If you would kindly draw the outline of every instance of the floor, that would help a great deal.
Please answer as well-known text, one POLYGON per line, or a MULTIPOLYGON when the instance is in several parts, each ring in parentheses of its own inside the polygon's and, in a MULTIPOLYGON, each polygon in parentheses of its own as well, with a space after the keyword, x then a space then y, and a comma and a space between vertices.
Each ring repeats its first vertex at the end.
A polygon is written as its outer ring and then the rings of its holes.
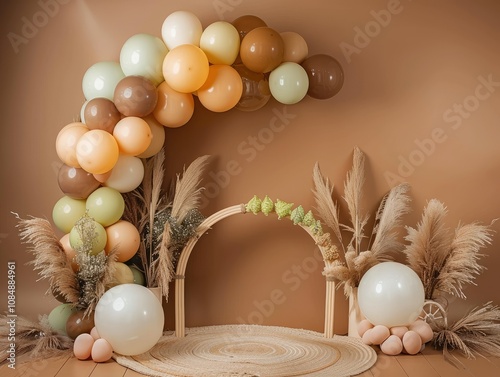
MULTIPOLYGON (((483 377, 495 377, 500 376, 500 358, 468 360, 457 355, 458 359, 463 363, 464 369, 457 369, 445 360, 441 352, 428 347, 422 353, 413 356, 403 355, 390 357, 379 353, 378 361, 370 370, 358 375, 362 377, 483 377)), ((20 361, 15 370, 5 365, 0 366, 0 377, 6 377, 137 377, 143 375, 123 367, 113 361, 97 364, 91 361, 80 361, 71 356, 57 359, 48 359, 33 363, 20 361)))

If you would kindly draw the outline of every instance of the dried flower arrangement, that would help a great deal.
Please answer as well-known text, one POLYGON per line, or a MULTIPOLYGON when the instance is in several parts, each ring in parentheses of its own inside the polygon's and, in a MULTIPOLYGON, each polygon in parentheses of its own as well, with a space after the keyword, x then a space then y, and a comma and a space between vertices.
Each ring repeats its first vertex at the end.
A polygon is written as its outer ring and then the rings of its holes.
POLYGON ((137 227, 141 236, 141 242, 139 247, 138 256, 134 261, 136 265, 145 275, 146 285, 150 287, 159 287, 164 297, 168 300, 169 285, 174 275, 175 268, 180 252, 189 239, 195 235, 198 227, 205 218, 198 209, 202 187, 200 187, 202 175, 210 156, 201 156, 196 159, 184 170, 182 175, 177 175, 174 186, 168 194, 163 191, 164 176, 163 172, 164 152, 162 150, 146 162, 144 179, 141 185, 135 190, 124 195, 126 209, 123 217, 137 227))
MULTIPOLYGON (((405 238, 409 243, 404 250, 409 265, 422 280, 426 299, 431 302, 440 301, 440 295, 447 294, 458 298, 465 299, 464 287, 468 284, 475 284, 475 279, 485 268, 478 263, 481 257, 480 250, 491 243, 493 232, 490 225, 482 225, 477 223, 463 224, 458 225, 454 232, 446 227, 445 220, 447 209, 440 201, 434 199, 429 201, 423 211, 421 219, 416 228, 407 227, 407 234, 405 238)), ((433 343, 437 348, 442 348, 446 358, 452 361, 447 349, 459 349, 468 359, 477 356, 500 356, 500 308, 488 302, 481 307, 473 309, 463 317, 449 325, 447 319, 447 309, 439 306, 443 320, 435 320, 434 315, 429 313, 426 318, 433 328, 435 335, 433 343)))
MULTIPOLYGON (((475 223, 459 225, 453 234, 445 227, 444 219, 448 211, 441 202, 435 199, 430 200, 424 209, 421 220, 415 229, 407 226, 406 245, 399 241, 396 228, 400 226, 402 216, 409 212, 408 184, 401 184, 391 189, 383 198, 375 215, 375 223, 365 251, 361 243, 366 236, 364 230, 369 217, 361 212, 360 205, 364 180, 364 154, 355 147, 353 159, 353 166, 346 179, 343 198, 346 202, 352 225, 340 224, 337 204, 332 200, 333 186, 322 175, 317 164, 313 171, 314 193, 319 218, 333 231, 336 240, 333 246, 341 251, 337 258, 329 262, 323 272, 325 276, 335 278, 344 288, 345 293, 348 297, 369 268, 380 262, 393 259, 394 252, 403 252, 407 259, 408 264, 422 280, 426 299, 432 302, 443 292, 464 299, 466 298, 463 289, 466 284, 474 284, 475 277, 485 268, 478 263, 482 255, 478 252, 492 241, 492 224, 486 225, 475 223), (347 231, 352 235, 347 247, 344 246, 342 231, 347 231)), ((500 357, 500 308, 489 302, 478 308, 474 308, 462 318, 450 325, 446 319, 447 313, 443 308, 444 321, 435 321, 432 313, 424 318, 433 325, 434 334, 433 345, 442 349, 447 360, 451 360, 448 349, 458 349, 468 358, 492 356, 500 357)))
POLYGON ((331 261, 324 269, 323 274, 328 277, 336 279, 344 288, 346 296, 350 295, 353 288, 357 287, 363 275, 369 268, 382 261, 391 260, 391 253, 401 251, 403 247, 402 243, 398 239, 397 229, 401 224, 402 216, 409 212, 409 205, 410 199, 407 194, 410 185, 404 183, 392 188, 383 198, 375 215, 375 222, 369 239, 366 245, 364 241, 367 237, 364 230, 369 218, 368 214, 362 213, 361 202, 363 192, 364 176, 364 155, 359 148, 355 148, 354 152, 352 169, 348 172, 344 186, 344 199, 347 204, 351 225, 339 223, 339 209, 332 196, 333 188, 329 180, 322 175, 318 163, 314 168, 313 176, 314 186, 313 192, 319 216, 326 226, 331 229, 335 237, 335 247, 341 251, 336 259, 331 261), (342 231, 346 231, 352 235, 346 247, 345 246, 342 231))
MULTIPOLYGON (((200 183, 203 170, 210 156, 198 157, 181 175, 177 175, 175 186, 170 195, 163 193, 163 169, 164 155, 163 150, 145 162, 145 176, 141 186, 129 193, 123 194, 126 205, 123 219, 128 220, 140 230, 141 240, 137 256, 131 261, 144 273, 147 287, 160 287, 163 295, 168 299, 168 286, 172 278, 178 254, 188 240, 193 237, 204 218, 198 209, 201 190, 200 183)), ((91 252, 96 237, 95 222, 87 213, 74 224, 82 241, 73 260, 69 259, 49 220, 33 217, 22 219, 16 214, 21 240, 28 245, 28 251, 32 253, 34 258, 31 263, 41 278, 49 280, 49 288, 47 292, 78 309, 84 311, 86 316, 91 316, 100 298, 109 287, 113 285, 116 259, 114 250, 95 253, 91 252), (76 271, 71 267, 74 261, 79 266, 76 271)), ((72 347, 72 340, 68 337, 57 333, 49 327, 46 316, 41 316, 38 323, 18 316, 17 356, 30 351, 32 357, 49 357, 68 350, 72 347)), ((1 326, 0 332, 9 331, 7 327, 1 326)), ((9 338, 1 336, 0 345, 9 338)), ((2 355, 0 363, 5 361, 6 356, 2 355)))

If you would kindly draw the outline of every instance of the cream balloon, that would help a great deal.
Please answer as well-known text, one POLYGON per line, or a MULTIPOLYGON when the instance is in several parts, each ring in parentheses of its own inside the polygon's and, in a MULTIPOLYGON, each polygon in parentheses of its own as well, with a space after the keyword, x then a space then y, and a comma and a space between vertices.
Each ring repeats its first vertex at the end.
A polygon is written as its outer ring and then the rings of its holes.
POLYGON ((207 56, 208 60, 211 64, 219 64, 232 65, 238 56, 240 44, 240 36, 236 28, 230 23, 223 21, 217 21, 206 27, 201 36, 200 43, 200 48, 204 51, 207 56))
POLYGON ((95 326, 100 336, 108 341, 116 353, 129 356, 136 355, 146 352, 156 344, 162 335, 164 323, 164 315, 162 305, 155 295, 149 289, 137 284, 120 284, 106 291, 97 304, 95 311, 95 326))
POLYGON ((134 190, 140 185, 144 177, 144 165, 140 158, 133 156, 123 155, 119 155, 118 160, 113 169, 110 176, 103 185, 114 189, 121 193, 126 193, 134 190))
POLYGON ((417 274, 409 267, 403 264, 395 262, 384 262, 376 265, 369 269, 363 276, 359 284, 358 291, 358 300, 360 309, 363 315, 374 325, 381 325, 389 327, 401 326, 405 326, 414 322, 418 317, 422 310, 425 298, 423 285, 417 274))
POLYGON ((166 17, 162 25, 161 32, 163 41, 166 43, 167 48, 171 50, 176 47, 185 44, 189 44, 199 46, 201 37, 203 30, 201 22, 194 13, 187 11, 175 11, 166 17))

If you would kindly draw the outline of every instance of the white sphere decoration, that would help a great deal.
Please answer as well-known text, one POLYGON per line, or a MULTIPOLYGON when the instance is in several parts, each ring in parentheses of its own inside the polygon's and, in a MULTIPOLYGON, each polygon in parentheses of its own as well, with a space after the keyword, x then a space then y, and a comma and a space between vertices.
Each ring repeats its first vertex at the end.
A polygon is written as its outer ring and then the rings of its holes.
POLYGON ((110 343, 116 353, 129 356, 141 354, 152 348, 158 341, 163 334, 164 316, 162 305, 156 296, 147 288, 137 284, 120 284, 106 291, 97 304, 94 317, 95 326, 99 335, 110 343))
POLYGON ((361 313, 374 325, 383 325, 389 327, 409 325, 415 321, 421 313, 425 299, 423 284, 417 274, 409 267, 403 264, 395 262, 384 262, 376 265, 369 269, 363 276, 359 284, 358 291, 358 302, 361 313))
POLYGON ((162 34, 162 38, 169 50, 171 50, 183 44, 192 44, 199 47, 200 43, 200 39, 203 31, 202 23, 194 13, 187 11, 175 11, 166 17, 162 25, 161 34, 162 34))

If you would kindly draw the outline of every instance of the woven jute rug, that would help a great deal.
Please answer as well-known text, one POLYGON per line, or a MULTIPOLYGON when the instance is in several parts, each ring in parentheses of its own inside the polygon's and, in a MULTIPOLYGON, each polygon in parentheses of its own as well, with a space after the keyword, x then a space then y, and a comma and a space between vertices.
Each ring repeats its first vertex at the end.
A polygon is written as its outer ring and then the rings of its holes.
POLYGON ((114 355, 115 360, 122 365, 145 375, 167 377, 243 377, 257 376, 280 377, 305 376, 315 377, 326 376, 344 377, 358 374, 368 369, 376 362, 377 357, 375 351, 362 343, 359 339, 339 335, 329 339, 317 332, 279 327, 251 325, 226 325, 192 328, 187 330, 186 338, 178 338, 172 335, 163 336, 151 350, 143 354, 135 356, 114 355))

